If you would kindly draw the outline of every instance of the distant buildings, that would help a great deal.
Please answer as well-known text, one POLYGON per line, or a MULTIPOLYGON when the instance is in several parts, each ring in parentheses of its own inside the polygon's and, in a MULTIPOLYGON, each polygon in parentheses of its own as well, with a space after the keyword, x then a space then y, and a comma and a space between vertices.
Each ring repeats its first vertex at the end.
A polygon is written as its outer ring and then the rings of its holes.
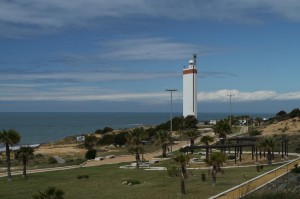
POLYGON ((183 116, 185 117, 189 115, 192 115, 196 117, 197 119, 197 77, 196 58, 196 54, 194 54, 194 59, 189 61, 189 64, 187 68, 183 69, 183 116))

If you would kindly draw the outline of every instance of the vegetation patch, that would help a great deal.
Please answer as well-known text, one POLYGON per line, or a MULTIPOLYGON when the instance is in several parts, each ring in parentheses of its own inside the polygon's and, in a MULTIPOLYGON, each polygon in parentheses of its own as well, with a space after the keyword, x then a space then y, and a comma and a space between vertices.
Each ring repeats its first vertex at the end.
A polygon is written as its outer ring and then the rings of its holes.
POLYGON ((128 179, 124 181, 123 180, 122 184, 130 186, 140 184, 142 183, 138 180, 134 179, 128 179))
POLYGON ((77 177, 75 178, 80 179, 88 179, 89 177, 89 175, 77 175, 77 177))

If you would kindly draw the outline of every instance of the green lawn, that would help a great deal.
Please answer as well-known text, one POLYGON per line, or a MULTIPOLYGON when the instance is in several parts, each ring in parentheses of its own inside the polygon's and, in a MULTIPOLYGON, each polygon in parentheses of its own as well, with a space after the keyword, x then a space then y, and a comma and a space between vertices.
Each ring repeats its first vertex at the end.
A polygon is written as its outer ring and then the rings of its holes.
MULTIPOLYGON (((112 198, 144 199, 163 198, 167 199, 180 198, 197 198, 204 199, 228 189, 262 173, 256 172, 255 167, 247 168, 229 169, 225 170, 225 174, 218 174, 217 181, 217 186, 211 187, 211 179, 208 175, 206 182, 201 182, 201 174, 208 172, 201 170, 192 170, 189 178, 186 182, 187 193, 184 197, 180 195, 180 179, 177 177, 172 178, 167 176, 166 171, 158 171, 132 170, 119 169, 120 164, 117 165, 109 165, 87 168, 82 168, 63 171, 49 172, 45 173, 29 174, 28 179, 24 179, 20 176, 14 176, 12 182, 7 182, 5 178, 0 178, 0 185, 1 189, 0 194, 0 199, 28 199, 38 190, 43 189, 49 186, 54 186, 65 191, 65 198, 70 199, 87 199, 112 198), (127 179, 132 179, 139 180, 142 184, 131 186, 124 185, 121 183, 127 179), (89 179, 77 179, 76 175, 89 175, 89 179)), ((265 167, 264 171, 269 170, 275 167, 265 167)))

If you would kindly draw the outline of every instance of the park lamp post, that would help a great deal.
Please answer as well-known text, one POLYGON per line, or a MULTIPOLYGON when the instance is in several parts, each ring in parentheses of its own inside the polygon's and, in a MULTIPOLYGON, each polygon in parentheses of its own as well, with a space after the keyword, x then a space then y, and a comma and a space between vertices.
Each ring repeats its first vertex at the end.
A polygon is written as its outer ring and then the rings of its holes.
MULTIPOLYGON (((173 98, 172 95, 173 97, 173 92, 177 91, 177 89, 166 89, 166 91, 171 93, 171 97, 170 100, 171 98, 170 113, 170 131, 172 135, 172 129, 173 131, 172 126, 172 116, 173 118, 172 113, 173 106, 172 103, 173 98)), ((171 153, 172 151, 172 142, 171 144, 171 153)))
POLYGON ((234 95, 232 94, 228 94, 230 95, 226 95, 230 98, 230 124, 229 122, 230 125, 230 129, 232 126, 232 113, 231 100, 234 95))

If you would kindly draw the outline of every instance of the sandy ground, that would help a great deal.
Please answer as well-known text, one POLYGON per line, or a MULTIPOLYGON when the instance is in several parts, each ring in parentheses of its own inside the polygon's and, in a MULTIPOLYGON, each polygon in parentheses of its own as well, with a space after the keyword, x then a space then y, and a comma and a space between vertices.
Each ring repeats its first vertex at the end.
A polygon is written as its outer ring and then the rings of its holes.
POLYGON ((85 154, 86 150, 82 148, 83 149, 76 147, 79 145, 77 144, 45 144, 47 145, 42 145, 38 148, 35 150, 35 154, 40 154, 52 156, 53 155, 57 155, 62 156, 67 154, 71 156, 81 155, 85 154))
POLYGON ((279 135, 288 134, 290 135, 295 134, 300 134, 300 118, 292 118, 294 119, 290 119, 269 125, 262 129, 262 135, 265 136, 271 136, 275 134, 279 135))

